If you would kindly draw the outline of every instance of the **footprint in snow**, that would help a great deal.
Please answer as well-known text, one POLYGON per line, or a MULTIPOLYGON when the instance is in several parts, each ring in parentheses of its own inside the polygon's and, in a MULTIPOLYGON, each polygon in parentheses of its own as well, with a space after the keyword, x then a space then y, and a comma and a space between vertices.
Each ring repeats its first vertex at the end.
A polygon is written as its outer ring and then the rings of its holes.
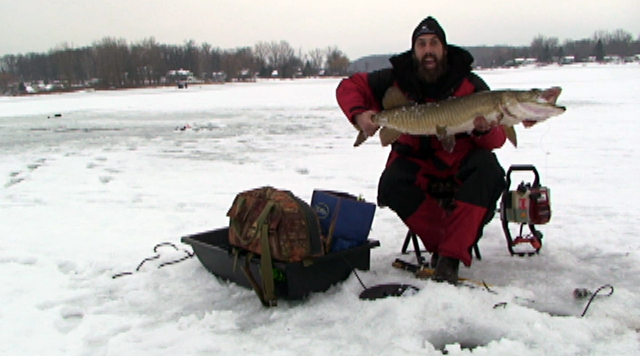
POLYGON ((74 306, 63 306, 60 311, 60 318, 56 319, 54 323, 56 329, 61 333, 65 334, 73 330, 78 327, 81 323, 84 317, 84 313, 82 309, 78 307, 74 306))
POLYGON ((99 178, 100 182, 104 184, 108 184, 109 182, 113 180, 113 177, 109 176, 100 176, 99 178))
POLYGON ((7 183, 5 184, 5 188, 8 188, 17 184, 23 181, 24 181, 25 178, 19 177, 11 177, 7 183))

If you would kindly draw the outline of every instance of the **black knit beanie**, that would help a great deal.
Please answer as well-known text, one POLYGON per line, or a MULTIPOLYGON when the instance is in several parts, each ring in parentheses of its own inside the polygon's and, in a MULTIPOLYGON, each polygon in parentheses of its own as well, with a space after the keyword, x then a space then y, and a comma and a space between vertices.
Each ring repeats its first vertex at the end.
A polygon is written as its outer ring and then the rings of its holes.
POLYGON ((444 31, 437 21, 433 17, 429 16, 420 22, 413 32, 412 37, 412 43, 411 48, 413 49, 416 41, 419 36, 426 34, 435 34, 440 40, 445 47, 447 47, 446 36, 444 31))

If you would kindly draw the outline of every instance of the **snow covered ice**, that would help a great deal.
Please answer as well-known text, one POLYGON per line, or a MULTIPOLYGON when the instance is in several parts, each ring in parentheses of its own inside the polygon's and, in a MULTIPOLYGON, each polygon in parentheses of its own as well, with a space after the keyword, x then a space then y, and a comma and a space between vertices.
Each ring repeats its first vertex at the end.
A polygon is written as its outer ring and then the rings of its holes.
MULTIPOLYGON (((461 271, 461 276, 487 281, 498 294, 418 280, 390 265, 399 254, 407 229, 389 209, 377 209, 370 237, 382 243, 372 251, 371 271, 357 271, 364 284, 409 283, 422 289, 408 297, 368 301, 358 300, 362 287, 355 276, 303 301, 280 301, 277 308, 263 309, 253 291, 217 279, 195 258, 158 269, 160 264, 182 258, 191 247, 180 243, 180 237, 227 226, 226 212, 237 192, 266 185, 287 189, 309 202, 314 188, 345 191, 375 202, 377 182, 389 152, 375 138, 358 148, 352 147, 356 134, 337 107, 334 94, 339 79, 325 79, 191 86, 186 90, 164 88, 0 98, 0 355, 439 355, 446 351, 450 355, 640 355, 640 206, 639 170, 640 65, 630 64, 508 69, 478 72, 493 89, 564 88, 558 103, 567 107, 567 113, 527 130, 517 126, 519 149, 506 144, 497 153, 505 169, 514 164, 535 164, 551 194, 551 223, 537 227, 544 233, 543 248, 537 257, 510 257, 498 217, 487 226, 479 245, 484 259, 461 271), (596 297, 584 317, 580 318, 587 301, 573 299, 574 288, 596 289, 607 283, 615 288, 613 295, 596 297), (113 279, 116 274, 133 271, 143 259, 154 255, 153 247, 162 242, 173 242, 179 250, 167 246, 158 248, 159 259, 146 262, 136 273, 113 279)), ((532 177, 515 175, 514 182, 532 177)))

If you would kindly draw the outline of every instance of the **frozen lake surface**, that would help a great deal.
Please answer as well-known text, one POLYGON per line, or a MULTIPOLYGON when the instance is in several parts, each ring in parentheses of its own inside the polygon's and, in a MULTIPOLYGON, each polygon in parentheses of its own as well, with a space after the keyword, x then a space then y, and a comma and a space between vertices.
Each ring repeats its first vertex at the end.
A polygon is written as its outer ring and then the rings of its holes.
POLYGON ((0 354, 13 355, 404 355, 472 354, 503 355, 640 355, 640 190, 637 186, 639 168, 640 67, 636 64, 526 68, 478 72, 493 89, 562 86, 559 104, 567 107, 567 113, 527 130, 518 126, 519 149, 506 145, 497 152, 503 166, 532 163, 540 171, 542 184, 551 188, 552 222, 539 228, 545 235, 540 255, 528 258, 510 257, 498 217, 488 225, 479 246, 484 258, 461 270, 461 276, 487 281, 498 294, 423 281, 390 267, 400 250, 407 229, 389 209, 377 209, 370 237, 382 243, 372 251, 372 270, 358 273, 364 284, 410 283, 422 289, 412 296, 368 302, 357 299, 362 287, 353 274, 346 281, 300 302, 280 301, 278 308, 264 309, 252 291, 214 278, 195 258, 160 269, 159 264, 181 258, 190 247, 179 242, 182 236, 227 226, 226 212, 237 192, 266 185, 287 189, 309 202, 313 189, 342 190, 375 202, 378 178, 389 151, 372 138, 359 148, 352 147, 356 133, 334 102, 338 79, 301 80, 164 88, 0 98, 0 280, 4 286, 0 298, 0 354), (574 288, 596 289, 608 283, 616 288, 610 297, 596 297, 583 318, 586 301, 573 299, 574 288), (162 242, 172 242, 181 249, 162 248, 159 259, 145 264, 139 272, 113 280, 112 275, 131 271, 162 242))

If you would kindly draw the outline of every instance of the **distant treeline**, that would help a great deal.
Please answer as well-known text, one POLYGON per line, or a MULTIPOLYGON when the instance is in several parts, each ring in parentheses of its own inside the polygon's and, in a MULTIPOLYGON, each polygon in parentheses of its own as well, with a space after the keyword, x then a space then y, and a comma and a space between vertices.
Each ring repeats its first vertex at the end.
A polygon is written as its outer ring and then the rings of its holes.
POLYGON ((486 67, 502 66, 509 61, 518 58, 533 58, 542 63, 549 63, 560 61, 564 58, 571 57, 577 62, 597 61, 601 62, 610 57, 628 58, 640 53, 640 36, 634 40, 632 34, 620 29, 611 33, 604 31, 597 31, 590 39, 574 40, 566 40, 562 43, 555 37, 536 36, 528 47, 471 47, 470 50, 475 56, 477 66, 486 67))
POLYGON ((129 44, 123 39, 105 38, 89 47, 73 48, 65 44, 57 47, 46 53, 29 53, 25 55, 6 55, 0 59, 0 94, 12 89, 20 83, 29 82, 55 83, 64 88, 91 86, 102 88, 116 88, 161 85, 167 83, 167 73, 181 69, 190 72, 197 81, 217 81, 223 78, 227 81, 240 80, 251 80, 257 77, 293 78, 303 76, 332 75, 345 75, 350 62, 344 53, 336 47, 312 50, 306 53, 292 48, 287 41, 259 42, 254 46, 223 50, 206 43, 198 46, 194 41, 189 41, 182 45, 169 45, 157 43, 154 38, 145 39, 139 43, 129 44))
MULTIPOLYGON (((465 47, 475 58, 474 67, 491 68, 514 64, 516 59, 535 59, 537 63, 546 64, 569 59, 575 62, 597 61, 602 62, 610 58, 619 57, 621 61, 640 53, 640 35, 635 41, 631 34, 623 30, 617 30, 612 33, 601 31, 595 32, 592 38, 579 40, 567 40, 562 43, 555 37, 547 37, 540 35, 534 38, 529 46, 516 47, 512 46, 473 46, 465 47)), ((352 63, 350 67, 350 71, 369 71, 389 66, 388 55, 376 55, 362 58, 352 63)))
MULTIPOLYGON (((0 94, 24 89, 24 83, 33 82, 54 85, 62 90, 90 86, 100 88, 114 88, 146 86, 166 84, 177 78, 167 78, 169 71, 183 69, 192 74, 197 81, 220 81, 252 80, 257 77, 274 78, 291 78, 323 75, 338 76, 346 75, 356 71, 368 71, 389 65, 386 55, 364 57, 352 63, 337 46, 305 52, 292 48, 287 41, 260 42, 251 47, 222 50, 207 43, 199 45, 192 40, 182 45, 158 44, 153 37, 129 45, 126 40, 107 37, 87 47, 73 48, 65 44, 58 46, 47 53, 33 53, 14 55, 6 55, 0 59, 0 94)), ((497 67, 519 58, 532 58, 541 63, 549 63, 565 57, 572 57, 577 62, 591 60, 602 61, 608 56, 619 56, 623 58, 640 54, 640 37, 634 40, 631 34, 623 30, 617 30, 612 33, 601 31, 594 33, 592 38, 575 41, 567 39, 563 44, 555 37, 536 36, 529 46, 520 47, 500 46, 466 47, 474 56, 476 67, 497 67)))

